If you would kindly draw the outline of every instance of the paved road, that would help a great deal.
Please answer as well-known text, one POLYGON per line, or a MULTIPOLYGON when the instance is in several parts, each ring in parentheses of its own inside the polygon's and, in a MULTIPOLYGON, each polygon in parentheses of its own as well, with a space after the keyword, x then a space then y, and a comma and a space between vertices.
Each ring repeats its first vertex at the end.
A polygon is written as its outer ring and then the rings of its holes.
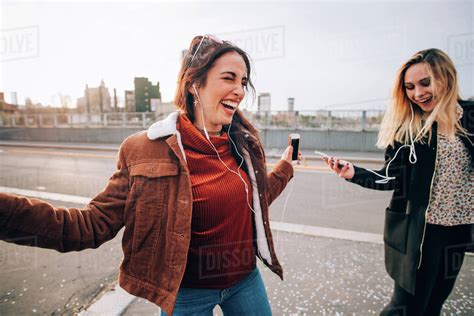
MULTIPOLYGON (((334 315, 338 313, 362 315, 372 314, 379 310, 389 298, 392 284, 383 267, 383 249, 381 245, 279 232, 274 232, 278 237, 278 253, 284 267, 286 279, 282 282, 266 269, 261 268, 275 315, 303 314, 310 315, 334 315)), ((90 304, 96 296, 115 284, 117 268, 122 258, 120 243, 121 233, 115 239, 96 250, 88 250, 77 253, 62 254, 49 250, 17 246, 0 241, 0 315, 10 315, 42 313, 68 314, 82 309, 90 304)), ((275 221, 381 234, 383 226, 383 211, 390 197, 390 193, 365 190, 341 180, 323 169, 321 164, 313 160, 307 167, 297 171, 293 182, 271 207, 271 220, 275 221)), ((0 186, 91 197, 105 186, 107 179, 114 170, 115 154, 109 151, 103 151, 0 147, 0 186)), ((455 291, 445 306, 445 312, 464 315, 472 314, 474 306, 474 257, 468 257, 465 263, 455 291)), ((125 311, 124 315, 140 315, 158 313, 157 307, 138 299, 125 311)), ((55 205, 82 207, 81 205, 54 201, 49 201, 55 205)))
MULTIPOLYGON (((271 210, 271 220, 352 230, 364 232, 381 233, 383 224, 383 211, 390 197, 390 192, 382 192, 367 190, 344 181, 326 170, 321 162, 310 161, 305 169, 297 171, 293 182, 274 204, 271 210), (288 198, 287 207, 283 215, 284 201, 288 198)), ((105 186, 108 178, 115 169, 116 153, 107 151, 91 151, 4 147, 0 147, 0 180, 0 186, 4 186, 88 197, 93 196, 105 186)), ((269 163, 276 162, 270 158, 269 163)), ((364 164, 373 167, 377 165, 364 164)))

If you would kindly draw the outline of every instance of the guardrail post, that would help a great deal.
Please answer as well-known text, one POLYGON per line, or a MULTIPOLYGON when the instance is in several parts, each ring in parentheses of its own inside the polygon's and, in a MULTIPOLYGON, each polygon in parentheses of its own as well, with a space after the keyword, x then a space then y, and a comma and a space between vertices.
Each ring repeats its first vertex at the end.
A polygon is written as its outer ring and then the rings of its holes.
POLYGON ((331 111, 328 111, 327 114, 327 122, 328 130, 332 129, 332 115, 331 111))
POLYGON ((124 111, 122 114, 122 126, 125 126, 126 124, 126 115, 124 111))
POLYGON ((146 128, 146 114, 144 111, 142 114, 141 112, 142 123, 142 127, 145 128, 146 128))
POLYGON ((367 126, 367 111, 363 110, 362 112, 361 123, 361 127, 362 131, 366 130, 367 126))
POLYGON ((106 113, 101 114, 103 115, 103 126, 106 127, 108 126, 108 120, 107 118, 108 114, 106 113))
POLYGON ((58 115, 61 115, 59 114, 54 114, 53 117, 53 126, 56 127, 57 127, 58 123, 58 115))

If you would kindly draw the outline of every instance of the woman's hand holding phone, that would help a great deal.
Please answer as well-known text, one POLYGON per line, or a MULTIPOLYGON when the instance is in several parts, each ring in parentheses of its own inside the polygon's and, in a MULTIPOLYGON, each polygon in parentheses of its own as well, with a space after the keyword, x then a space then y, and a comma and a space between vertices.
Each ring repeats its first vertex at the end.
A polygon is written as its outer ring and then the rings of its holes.
MULTIPOLYGON (((292 147, 291 145, 286 148, 281 157, 281 160, 285 160, 291 164, 294 160, 292 159, 293 157, 293 145, 292 147)), ((302 159, 302 155, 301 151, 298 151, 298 158, 296 162, 298 165, 300 164, 302 159)))
POLYGON ((330 168, 337 174, 341 177, 349 180, 353 178, 355 173, 354 167, 352 163, 332 157, 323 157, 323 159, 330 168))
POLYGON ((300 150, 299 151, 300 138, 300 134, 296 133, 293 133, 288 135, 288 146, 282 156, 282 160, 287 160, 290 164, 295 162, 299 165, 301 162, 302 158, 302 154, 300 150))

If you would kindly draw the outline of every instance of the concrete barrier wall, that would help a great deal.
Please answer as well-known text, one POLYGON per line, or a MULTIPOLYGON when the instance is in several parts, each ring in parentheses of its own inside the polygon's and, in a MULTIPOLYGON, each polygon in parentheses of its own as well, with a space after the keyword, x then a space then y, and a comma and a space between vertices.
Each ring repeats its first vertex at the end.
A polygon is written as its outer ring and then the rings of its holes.
POLYGON ((310 130, 293 130, 289 129, 283 130, 274 130, 268 129, 262 131, 262 141, 264 144, 265 148, 285 148, 287 142, 289 133, 299 133, 301 136, 301 141, 300 145, 302 149, 315 149, 341 151, 379 152, 380 150, 375 147, 378 132, 372 131, 354 131, 310 130))
POLYGON ((28 141, 60 142, 83 143, 102 143, 119 144, 128 136, 143 130, 144 129, 126 128, 0 128, 0 140, 28 141))
MULTIPOLYGON (((305 130, 283 129, 264 129, 261 133, 262 142, 266 148, 282 148, 286 147, 289 133, 299 133, 301 136, 301 149, 314 149, 342 151, 379 152, 375 145, 377 136, 377 132, 373 131, 361 131, 305 130)), ((60 142, 83 143, 102 143, 119 144, 128 136, 143 130, 139 128, 21 128, 0 128, 0 140, 29 141, 60 142)))

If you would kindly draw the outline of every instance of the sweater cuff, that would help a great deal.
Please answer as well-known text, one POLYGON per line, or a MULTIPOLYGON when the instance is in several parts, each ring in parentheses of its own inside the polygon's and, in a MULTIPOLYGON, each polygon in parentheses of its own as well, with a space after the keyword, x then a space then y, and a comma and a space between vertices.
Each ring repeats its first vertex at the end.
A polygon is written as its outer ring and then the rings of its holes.
POLYGON ((350 179, 344 179, 347 181, 353 183, 357 181, 358 180, 365 169, 357 166, 355 165, 353 165, 354 169, 354 176, 350 179))

